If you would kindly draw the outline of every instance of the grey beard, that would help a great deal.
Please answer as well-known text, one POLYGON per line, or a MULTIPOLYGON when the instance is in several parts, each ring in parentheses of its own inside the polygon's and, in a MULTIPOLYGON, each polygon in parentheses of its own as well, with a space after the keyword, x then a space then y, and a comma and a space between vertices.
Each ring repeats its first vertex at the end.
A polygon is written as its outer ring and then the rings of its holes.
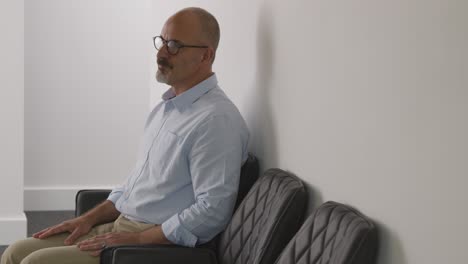
POLYGON ((156 79, 158 82, 167 84, 167 80, 168 81, 165 75, 158 70, 157 71, 155 75, 156 79))

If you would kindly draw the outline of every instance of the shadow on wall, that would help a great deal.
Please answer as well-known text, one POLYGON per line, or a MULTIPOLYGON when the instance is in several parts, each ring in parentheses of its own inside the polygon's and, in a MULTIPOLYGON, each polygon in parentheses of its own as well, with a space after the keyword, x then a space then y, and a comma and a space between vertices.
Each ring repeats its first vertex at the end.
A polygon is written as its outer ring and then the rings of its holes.
POLYGON ((271 167, 278 167, 277 159, 277 142, 274 121, 272 117, 271 94, 271 87, 273 75, 273 69, 274 59, 272 37, 272 29, 273 17, 269 8, 264 5, 260 7, 259 19, 257 22, 257 31, 256 52, 257 56, 256 67, 256 79, 249 90, 253 92, 249 94, 247 100, 247 112, 246 121, 250 130, 251 136, 251 148, 260 161, 260 172, 271 167))
POLYGON ((324 203, 323 197, 322 194, 319 189, 306 182, 303 181, 305 187, 307 192, 308 200, 308 204, 307 209, 305 214, 306 216, 307 217, 312 214, 314 210, 322 204, 324 203))
POLYGON ((394 232, 382 223, 372 219, 377 226, 378 234, 379 246, 377 254, 378 254, 377 261, 376 263, 381 264, 392 264, 396 263, 401 264, 408 264, 408 262, 401 241, 395 232, 394 232))
MULTIPOLYGON (((264 1, 259 7, 257 26, 256 53, 256 78, 248 89, 252 92, 246 96, 246 115, 245 117, 251 133, 251 150, 258 158, 260 162, 260 169, 262 172, 269 167, 281 167, 278 152, 278 144, 277 131, 281 124, 275 124, 274 114, 273 110, 280 106, 272 105, 272 90, 274 87, 274 72, 281 72, 281 69, 276 70, 276 67, 281 67, 281 61, 275 61, 275 45, 274 41, 275 27, 275 23, 283 23, 280 21, 275 21, 271 3, 264 1)), ((376 264, 407 264, 408 262, 403 246, 402 242, 398 235, 383 223, 374 220, 378 230, 379 242, 378 256, 376 264)), ((324 202, 323 194, 319 186, 312 186, 311 184, 304 182, 308 193, 308 209, 306 213, 306 217, 313 213, 313 210, 324 202)), ((324 194, 328 199, 333 200, 334 198, 324 194)), ((301 179, 305 175, 298 175, 301 179)), ((366 214, 365 209, 361 212, 366 214)))
MULTIPOLYGON (((398 237, 396 233, 391 230, 383 224, 373 219, 372 220, 377 227, 378 235, 378 242, 377 259, 376 263, 381 264, 409 264, 404 253, 401 240, 398 237)), ((320 190, 314 186, 308 183, 303 181, 305 187, 307 192, 308 200, 307 209, 304 216, 304 220, 313 214, 316 208, 317 208, 325 202, 323 198, 322 194, 320 190)), ((300 178, 302 178, 289 171, 288 172, 300 178)), ((357 208, 356 209, 366 215, 365 213, 357 208)))
MULTIPOLYGON (((381 264, 408 264, 401 241, 398 237, 396 233, 391 230, 383 224, 373 219, 372 220, 377 227, 378 237, 378 242, 377 259, 376 263, 381 264)), ((304 217, 304 221, 308 217, 314 213, 315 209, 325 202, 322 195, 321 191, 317 188, 313 186, 306 182, 304 182, 307 192, 308 197, 308 201, 307 210, 304 217)), ((366 212, 361 211, 363 214, 366 212)), ((359 211, 360 211, 358 208, 355 208, 359 211)))

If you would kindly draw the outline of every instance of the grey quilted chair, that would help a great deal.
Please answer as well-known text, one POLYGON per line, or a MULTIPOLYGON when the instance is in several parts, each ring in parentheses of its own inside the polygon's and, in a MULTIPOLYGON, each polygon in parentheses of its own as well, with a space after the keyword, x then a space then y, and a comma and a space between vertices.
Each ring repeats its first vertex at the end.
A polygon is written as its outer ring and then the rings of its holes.
POLYGON ((374 224, 366 217, 354 209, 342 204, 330 201, 320 206, 313 215, 306 220, 301 228, 295 236, 289 243, 277 260, 275 264, 368 264, 375 263, 377 244, 377 233, 374 224))
POLYGON ((218 262, 224 264, 264 264, 273 263, 279 254, 294 235, 299 228, 303 220, 306 202, 306 192, 302 183, 299 179, 284 171, 279 169, 270 169, 265 172, 264 176, 259 179, 247 196, 233 217, 229 225, 222 235, 218 250, 218 262))
POLYGON ((101 255, 101 263, 110 264, 136 264, 163 263, 180 264, 184 263, 201 264, 273 264, 283 249, 299 228, 303 220, 303 216, 307 198, 305 189, 301 181, 296 177, 280 169, 270 169, 265 172, 263 176, 259 178, 250 190, 234 214, 230 223, 217 241, 217 249, 202 246, 197 248, 190 248, 171 245, 167 246, 152 245, 144 246, 122 246, 106 248, 101 255))

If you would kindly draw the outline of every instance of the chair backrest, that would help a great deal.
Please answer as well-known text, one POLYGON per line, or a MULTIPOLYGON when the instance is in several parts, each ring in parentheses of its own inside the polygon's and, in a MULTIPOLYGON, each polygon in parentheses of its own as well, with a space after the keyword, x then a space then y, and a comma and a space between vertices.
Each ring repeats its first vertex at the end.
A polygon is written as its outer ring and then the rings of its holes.
POLYGON ((90 190, 92 189, 84 189, 78 191, 75 197, 75 216, 77 217, 85 213, 99 204, 107 199, 111 191, 112 190, 105 189, 95 190, 97 189, 90 190))
POLYGON ((308 218, 296 235, 290 242, 281 254, 276 263, 281 264, 365 264, 375 263, 375 259, 377 246, 377 233, 374 224, 367 218, 356 210, 348 206, 335 202, 329 201, 320 206, 313 215, 308 218))
POLYGON ((283 248, 293 236, 302 223, 305 206, 307 198, 304 186, 298 178, 280 169, 269 169, 256 182, 242 202, 234 214, 232 219, 226 230, 222 233, 217 252, 219 264, 266 264, 273 263, 283 248))
POLYGON ((239 185, 237 198, 234 210, 235 211, 238 207, 259 176, 259 165, 258 160, 252 153, 248 153, 248 157, 242 166, 241 171, 239 185))

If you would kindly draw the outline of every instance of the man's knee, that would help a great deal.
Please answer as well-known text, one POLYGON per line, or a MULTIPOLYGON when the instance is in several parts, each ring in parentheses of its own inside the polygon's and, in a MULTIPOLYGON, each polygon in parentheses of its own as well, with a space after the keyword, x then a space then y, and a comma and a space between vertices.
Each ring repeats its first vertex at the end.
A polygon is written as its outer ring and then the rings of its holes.
POLYGON ((17 264, 22 263, 21 261, 33 252, 41 249, 59 246, 63 244, 63 236, 55 236, 47 239, 41 240, 42 239, 29 238, 17 241, 9 246, 5 251, 2 256, 1 264, 17 264))
POLYGON ((23 240, 20 240, 7 247, 7 248, 3 253, 1 259, 1 264, 19 264, 24 257, 29 253, 25 247, 25 244, 23 240))
POLYGON ((86 252, 81 251, 75 246, 63 246, 59 247, 44 248, 37 250, 31 253, 24 258, 20 263, 23 264, 58 264, 69 263, 92 264, 99 264, 100 257, 94 257, 90 255, 86 252))
POLYGON ((46 249, 41 249, 36 251, 35 251, 26 256, 21 262, 20 264, 39 264, 46 263, 51 264, 50 259, 48 259, 48 254, 42 251, 46 251, 46 249))
POLYGON ((20 264, 61 264, 65 262, 67 263, 71 263, 73 258, 72 256, 67 256, 67 254, 63 254, 63 251, 59 248, 44 248, 35 251, 26 256, 21 262, 20 264))

